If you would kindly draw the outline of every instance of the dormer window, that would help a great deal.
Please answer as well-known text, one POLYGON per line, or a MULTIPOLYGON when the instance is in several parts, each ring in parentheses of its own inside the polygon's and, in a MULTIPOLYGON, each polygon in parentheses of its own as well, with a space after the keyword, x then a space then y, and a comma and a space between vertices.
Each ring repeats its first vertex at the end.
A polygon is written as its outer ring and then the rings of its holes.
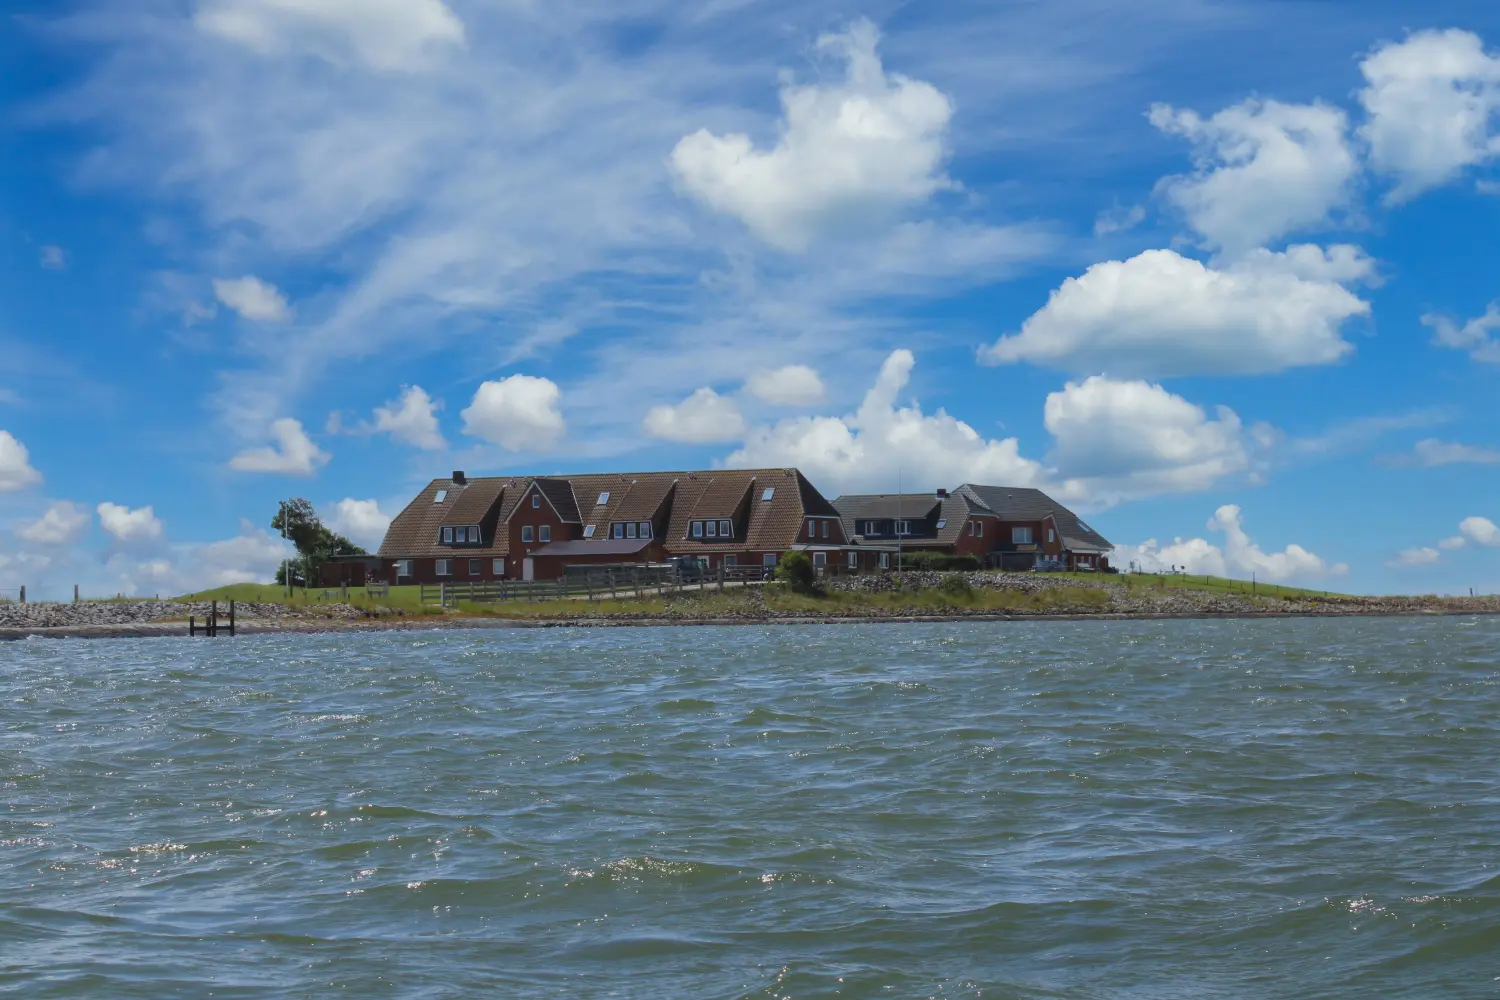
POLYGON ((442 544, 446 544, 450 545, 454 543, 454 529, 450 526, 446 526, 441 529, 441 538, 442 544))
POLYGON ((906 520, 900 520, 896 522, 896 534, 901 535, 907 535, 911 534, 910 522, 906 520))
POLYGON ((616 523, 612 525, 611 537, 615 539, 624 539, 624 523, 616 523))
POLYGON ((691 525, 691 536, 694 538, 702 538, 704 533, 704 523, 701 521, 693 521, 691 525))
POLYGON ((725 538, 732 538, 731 521, 727 520, 719 520, 719 529, 720 537, 725 538))
POLYGON ((718 521, 708 521, 705 525, 705 533, 708 538, 713 538, 717 537, 718 521))
POLYGON ((649 539, 653 537, 652 525, 651 522, 639 522, 639 537, 645 539, 649 539))
POLYGON ((626 537, 630 539, 636 539, 638 527, 636 522, 630 522, 626 524, 626 537))

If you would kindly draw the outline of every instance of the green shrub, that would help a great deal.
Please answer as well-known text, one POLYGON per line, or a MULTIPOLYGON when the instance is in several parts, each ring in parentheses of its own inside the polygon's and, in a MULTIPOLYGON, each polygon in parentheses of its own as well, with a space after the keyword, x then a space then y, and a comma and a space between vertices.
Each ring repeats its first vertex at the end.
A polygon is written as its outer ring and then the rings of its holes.
POLYGON ((904 569, 915 571, 976 571, 982 569, 982 562, 974 555, 950 555, 945 553, 929 551, 918 551, 903 555, 901 562, 904 569))
POLYGON ((818 592, 816 573, 808 553, 797 551, 787 553, 780 561, 775 572, 775 579, 787 585, 793 592, 801 594, 814 594, 818 592))
POLYGON ((974 596, 974 591, 965 578, 960 575, 953 575, 944 578, 936 589, 947 597, 964 600, 972 600, 974 596))

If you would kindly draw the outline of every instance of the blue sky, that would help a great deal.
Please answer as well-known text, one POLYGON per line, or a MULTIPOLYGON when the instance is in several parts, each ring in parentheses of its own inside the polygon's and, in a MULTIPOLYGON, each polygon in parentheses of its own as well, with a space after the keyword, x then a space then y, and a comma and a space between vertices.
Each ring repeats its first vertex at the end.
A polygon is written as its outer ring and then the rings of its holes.
POLYGON ((1281 3, 1174 0, 912 4, 573 2, 426 0, 143 0, 137 3, 13 4, 3 46, 6 156, 0 163, 0 590, 167 593, 271 573, 281 548, 264 530, 278 498, 301 494, 366 545, 420 484, 436 474, 796 464, 827 492, 1000 483, 1041 486, 1082 511, 1132 560, 1364 592, 1500 591, 1500 298, 1493 236, 1500 223, 1500 11, 1477 3, 1281 3))

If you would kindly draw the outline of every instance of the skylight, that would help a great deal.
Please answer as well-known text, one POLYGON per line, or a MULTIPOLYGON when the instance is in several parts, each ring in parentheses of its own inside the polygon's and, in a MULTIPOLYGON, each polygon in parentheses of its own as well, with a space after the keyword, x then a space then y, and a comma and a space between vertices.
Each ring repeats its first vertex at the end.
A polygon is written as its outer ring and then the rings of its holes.
POLYGON ((939 530, 946 528, 947 521, 945 520, 939 520, 936 525, 939 530))
POLYGON ((596 503, 596 505, 605 505, 609 502, 610 494, 608 491, 599 493, 596 503))
POLYGON ((774 496, 775 488, 773 487, 767 487, 762 494, 762 502, 771 502, 774 496))
POLYGON ((445 501, 448 491, 445 489, 441 489, 436 492, 433 503, 440 504, 445 501))
POLYGON ((595 531, 595 525, 591 524, 584 527, 583 538, 592 538, 595 531))

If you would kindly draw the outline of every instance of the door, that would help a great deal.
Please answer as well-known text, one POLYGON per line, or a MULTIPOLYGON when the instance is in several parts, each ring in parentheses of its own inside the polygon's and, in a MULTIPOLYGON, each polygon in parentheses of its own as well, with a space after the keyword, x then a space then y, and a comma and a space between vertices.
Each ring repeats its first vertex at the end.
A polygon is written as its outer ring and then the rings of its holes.
POLYGON ((534 561, 531 557, 526 557, 523 561, 523 581, 528 582, 533 582, 535 578, 534 575, 535 570, 534 561))

